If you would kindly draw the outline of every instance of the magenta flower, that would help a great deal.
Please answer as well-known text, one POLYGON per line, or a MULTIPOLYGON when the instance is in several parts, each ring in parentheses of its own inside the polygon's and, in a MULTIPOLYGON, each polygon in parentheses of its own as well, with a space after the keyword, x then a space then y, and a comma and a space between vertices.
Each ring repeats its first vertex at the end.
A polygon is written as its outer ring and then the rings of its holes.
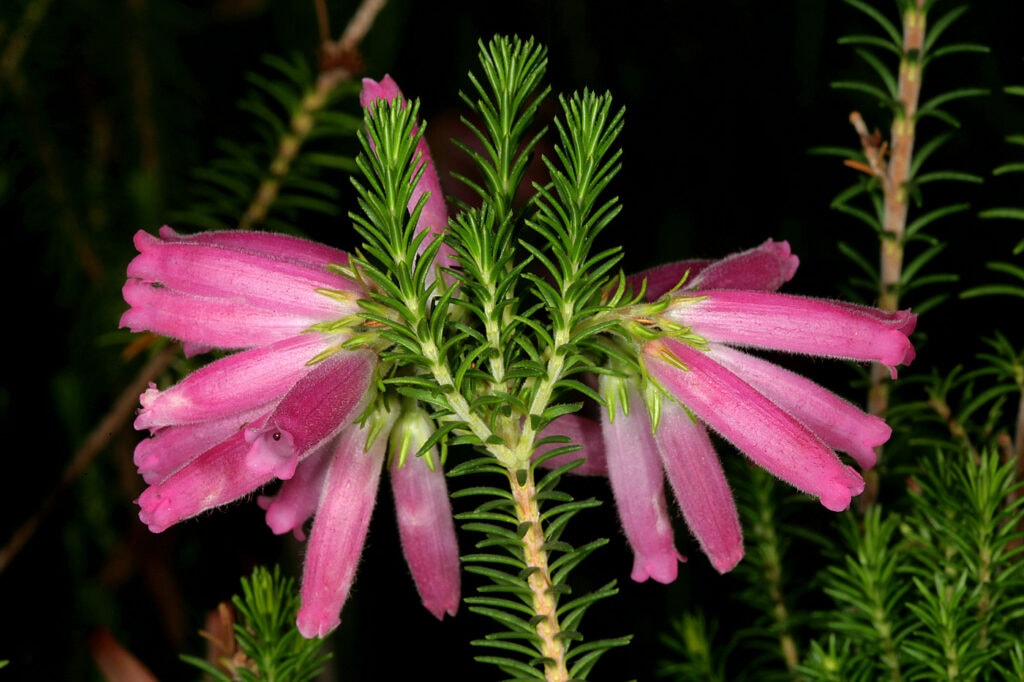
POLYGON ((846 452, 864 469, 876 463, 873 448, 887 441, 892 430, 883 422, 811 381, 777 365, 738 349, 747 347, 887 364, 895 377, 895 366, 911 362, 915 354, 908 338, 917 320, 910 312, 886 313, 873 308, 773 293, 795 273, 798 261, 785 242, 767 241, 760 247, 716 261, 692 261, 656 268, 629 278, 634 288, 646 281, 645 295, 650 302, 668 293, 669 298, 645 307, 635 322, 649 329, 638 337, 642 376, 602 376, 599 387, 609 406, 603 412, 600 440, 576 418, 556 420, 544 433, 574 436, 587 460, 585 473, 607 472, 625 534, 634 552, 633 580, 674 581, 681 557, 675 546, 663 489, 666 475, 687 525, 716 569, 723 573, 734 567, 743 556, 742 534, 734 501, 706 429, 714 430, 766 470, 820 500, 829 510, 842 511, 865 486, 861 475, 837 457, 836 451, 846 452), (649 413, 658 416, 653 430, 649 413))
MULTIPOLYGON (((414 172, 421 173, 419 180, 411 195, 408 206, 409 212, 413 211, 423 195, 428 194, 418 220, 417 229, 429 231, 433 235, 441 235, 448 227, 448 214, 438 174, 425 139, 421 137, 416 146, 419 161, 414 172)), ((385 75, 379 83, 368 78, 363 79, 360 100, 362 106, 367 109, 380 100, 392 101, 403 98, 402 92, 390 75, 385 75)), ((434 265, 443 268, 451 267, 456 262, 454 250, 446 244, 442 244, 435 258, 434 265)), ((430 239, 423 239, 418 248, 418 253, 422 254, 430 245, 430 239)))
MULTIPOLYGON (((137 446, 134 461, 149 487, 139 496, 140 518, 154 532, 251 494, 276 480, 281 482, 276 494, 257 498, 271 530, 305 539, 304 526, 313 517, 306 553, 298 626, 304 637, 324 636, 339 624, 339 615, 353 581, 367 531, 390 439, 408 441, 410 430, 376 390, 375 376, 382 371, 376 349, 353 342, 352 325, 360 325, 358 301, 371 295, 362 282, 344 272, 350 257, 343 251, 286 235, 233 231, 183 236, 164 226, 157 237, 139 231, 134 240, 140 253, 129 265, 123 294, 130 306, 120 323, 133 331, 149 331, 181 340, 188 354, 213 348, 237 351, 198 370, 165 391, 152 387, 143 394, 135 427, 152 435, 137 446)), ((458 553, 444 475, 413 456, 391 463, 391 477, 404 552, 425 606, 438 617, 456 612, 459 599, 458 553)), ((447 224, 447 215, 428 149, 420 147, 423 174, 410 210, 424 190, 432 193, 417 226, 439 234, 447 224)), ((417 431, 420 445, 429 435, 429 421, 417 431)), ((367 80, 367 90, 380 87, 367 80)))

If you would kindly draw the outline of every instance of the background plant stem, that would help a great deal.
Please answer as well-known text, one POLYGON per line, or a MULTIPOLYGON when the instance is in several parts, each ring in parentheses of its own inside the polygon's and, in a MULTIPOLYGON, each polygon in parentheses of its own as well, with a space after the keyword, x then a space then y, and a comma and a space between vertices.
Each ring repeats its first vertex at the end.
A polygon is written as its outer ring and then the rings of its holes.
MULTIPOLYGON (((903 267, 906 229, 909 204, 909 186, 915 138, 916 115, 922 83, 922 53, 926 32, 925 0, 914 0, 903 12, 903 47, 898 80, 898 94, 888 147, 875 136, 870 134, 859 113, 851 113, 851 120, 859 135, 871 169, 880 180, 884 196, 883 231, 881 236, 878 297, 877 306, 885 311, 897 311, 900 301, 900 285, 903 267)), ((889 406, 890 378, 888 367, 875 363, 871 369, 867 405, 869 413, 884 418, 889 406)), ((876 469, 865 472, 866 488, 858 503, 862 511, 872 505, 878 497, 879 479, 876 469)), ((882 449, 880 445, 876 450, 881 460, 882 449)))

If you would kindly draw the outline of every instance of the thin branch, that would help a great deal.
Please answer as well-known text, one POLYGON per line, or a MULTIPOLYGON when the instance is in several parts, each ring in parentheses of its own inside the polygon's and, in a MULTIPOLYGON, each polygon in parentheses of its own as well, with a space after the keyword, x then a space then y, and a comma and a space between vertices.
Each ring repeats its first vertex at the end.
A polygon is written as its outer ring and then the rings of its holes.
POLYGON ((131 418, 138 406, 139 396, 154 378, 164 371, 177 356, 180 346, 172 342, 151 358, 132 381, 124 389, 115 401, 108 412, 88 435, 65 468, 57 486, 44 500, 37 511, 16 530, 4 547, 0 549, 0 575, 4 571, 53 509, 60 498, 89 466, 97 455, 104 450, 112 438, 131 418))
POLYGON ((6 74, 13 74, 19 71, 21 60, 31 42, 32 37, 45 16, 52 0, 32 0, 25 8, 18 26, 11 33, 10 39, 0 56, 0 70, 6 74))
MULTIPOLYGON (((279 140, 277 153, 268 166, 269 172, 257 189, 253 200, 240 219, 237 227, 241 230, 251 229, 263 222, 279 194, 282 180, 288 175, 290 168, 313 129, 314 118, 330 101, 330 96, 337 86, 353 78, 361 61, 358 52, 358 46, 368 33, 380 11, 385 6, 385 0, 363 0, 337 43, 325 42, 321 48, 321 71, 313 88, 304 95, 297 110, 293 112, 288 130, 279 140)), ((325 13, 320 19, 322 33, 327 21, 325 13)))
MULTIPOLYGON (((925 0, 916 0, 903 13, 903 41, 898 80, 897 105, 891 128, 888 161, 884 158, 887 147, 876 135, 867 135, 867 126, 855 111, 851 117, 872 170, 881 182, 884 199, 880 256, 878 307, 887 311, 898 310, 909 202, 909 184, 915 138, 915 125, 923 72, 923 49, 926 32, 925 0)), ((890 384, 889 369, 875 362, 871 368, 871 383, 868 393, 867 406, 869 414, 884 417, 889 407, 890 384)), ((858 501, 862 512, 877 500, 879 483, 877 471, 872 470, 865 473, 866 488, 858 501)), ((882 449, 880 445, 876 450, 880 458, 882 449)))

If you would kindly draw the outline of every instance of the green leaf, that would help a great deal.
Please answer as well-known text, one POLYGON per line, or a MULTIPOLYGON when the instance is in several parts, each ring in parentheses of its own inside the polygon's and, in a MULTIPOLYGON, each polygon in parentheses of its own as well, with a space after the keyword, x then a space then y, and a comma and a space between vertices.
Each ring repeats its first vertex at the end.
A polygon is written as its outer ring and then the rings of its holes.
POLYGON ((907 225, 905 232, 904 239, 908 240, 915 236, 921 230, 937 220, 969 209, 969 204, 965 203, 959 203, 932 210, 919 217, 907 225))
POLYGON ((1024 172, 1024 162, 1017 162, 1013 163, 1005 164, 994 169, 992 174, 998 176, 1007 173, 1024 172))
POLYGON ((900 58, 902 52, 899 45, 878 36, 866 34, 853 35, 843 36, 838 39, 838 44, 843 45, 867 45, 884 49, 900 58))
POLYGON ((983 210, 978 213, 979 217, 988 219, 999 218, 1018 220, 1024 220, 1024 209, 1015 207, 997 207, 983 210))
POLYGON ((887 66, 871 52, 863 49, 858 48, 854 51, 878 74, 886 88, 888 99, 894 101, 898 99, 898 85, 895 77, 887 66))
POLYGON ((916 119, 926 115, 936 115, 940 106, 948 102, 965 98, 984 96, 989 94, 989 90, 984 88, 961 88, 938 95, 920 105, 916 113, 916 119))
POLYGON ((862 0, 844 0, 847 4, 856 8, 876 21, 886 33, 894 46, 902 46, 901 32, 880 12, 873 6, 862 0))
POLYGON ((857 81, 837 81, 830 84, 833 89, 839 89, 863 92, 873 97, 879 102, 884 104, 890 108, 895 108, 896 102, 889 94, 875 86, 857 81))

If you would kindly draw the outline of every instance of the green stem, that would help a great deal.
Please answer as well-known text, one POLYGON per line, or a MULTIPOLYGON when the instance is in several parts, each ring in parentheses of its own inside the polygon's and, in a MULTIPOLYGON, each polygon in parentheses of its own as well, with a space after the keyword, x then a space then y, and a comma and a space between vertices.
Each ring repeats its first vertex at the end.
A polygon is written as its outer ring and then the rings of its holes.
POLYGON ((774 621, 781 655, 789 672, 793 673, 799 663, 799 653, 790 626, 790 618, 786 602, 782 568, 783 564, 782 550, 776 530, 772 503, 770 498, 773 482, 767 475, 757 474, 764 483, 755 488, 757 514, 752 531, 754 545, 759 553, 762 576, 767 584, 769 597, 771 604, 771 614, 774 621))

